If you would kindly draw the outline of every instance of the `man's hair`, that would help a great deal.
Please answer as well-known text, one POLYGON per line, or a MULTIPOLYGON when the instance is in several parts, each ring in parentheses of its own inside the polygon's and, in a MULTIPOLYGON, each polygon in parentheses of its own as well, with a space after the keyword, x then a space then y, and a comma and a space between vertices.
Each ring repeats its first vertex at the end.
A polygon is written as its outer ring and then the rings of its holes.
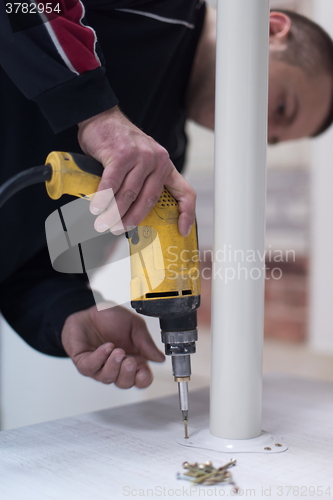
MULTIPOLYGON (((292 11, 281 9, 272 9, 274 11, 283 13, 289 17, 291 21, 291 28, 287 39, 288 47, 281 57, 286 62, 292 65, 301 67, 307 75, 312 76, 325 73, 331 76, 333 81, 333 42, 331 38, 325 30, 317 24, 304 16, 292 11)), ((333 94, 329 111, 323 123, 320 127, 312 136, 315 137, 326 131, 333 122, 333 94)))

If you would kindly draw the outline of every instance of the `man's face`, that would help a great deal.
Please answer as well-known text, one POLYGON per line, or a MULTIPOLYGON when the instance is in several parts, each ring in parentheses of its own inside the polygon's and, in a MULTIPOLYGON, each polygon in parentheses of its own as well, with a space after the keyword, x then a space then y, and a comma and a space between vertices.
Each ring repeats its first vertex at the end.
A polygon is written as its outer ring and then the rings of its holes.
POLYGON ((333 81, 331 76, 324 74, 309 77, 299 66, 293 66, 275 58, 270 52, 269 81, 268 127, 268 142, 272 144, 283 141, 296 139, 313 135, 320 127, 323 123, 330 109, 333 92, 333 81))

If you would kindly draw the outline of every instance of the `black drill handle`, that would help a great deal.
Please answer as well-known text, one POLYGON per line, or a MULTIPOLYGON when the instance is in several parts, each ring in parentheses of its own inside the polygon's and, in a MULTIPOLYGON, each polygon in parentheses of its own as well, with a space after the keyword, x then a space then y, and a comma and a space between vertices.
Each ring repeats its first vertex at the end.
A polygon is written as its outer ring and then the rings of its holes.
POLYGON ((101 163, 89 156, 77 153, 69 153, 78 167, 83 171, 89 174, 95 175, 101 177, 103 173, 104 169, 101 163))

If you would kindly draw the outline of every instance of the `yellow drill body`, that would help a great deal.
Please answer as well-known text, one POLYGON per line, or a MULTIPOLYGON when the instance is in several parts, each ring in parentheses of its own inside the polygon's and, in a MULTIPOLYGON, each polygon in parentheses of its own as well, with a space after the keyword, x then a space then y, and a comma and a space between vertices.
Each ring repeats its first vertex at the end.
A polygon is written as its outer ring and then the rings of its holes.
MULTIPOLYGON (((131 301, 141 300, 145 301, 164 300, 167 311, 168 303, 185 296, 200 296, 199 259, 197 232, 195 223, 187 237, 181 236, 178 230, 179 207, 177 202, 165 188, 158 201, 146 218, 139 224, 136 234, 129 237, 131 261, 131 301)), ((97 190, 103 170, 102 165, 92 158, 81 155, 54 151, 49 154, 45 163, 52 165, 52 179, 46 183, 47 194, 53 199, 58 199, 64 194, 90 199, 97 190)))

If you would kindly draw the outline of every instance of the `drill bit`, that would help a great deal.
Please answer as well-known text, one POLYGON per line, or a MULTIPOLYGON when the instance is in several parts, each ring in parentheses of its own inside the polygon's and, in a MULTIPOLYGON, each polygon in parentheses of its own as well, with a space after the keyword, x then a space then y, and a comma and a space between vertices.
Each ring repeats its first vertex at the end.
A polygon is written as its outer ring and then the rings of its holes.
POLYGON ((179 398, 180 408, 182 412, 182 416, 184 425, 185 438, 188 439, 188 384, 187 380, 189 379, 187 378, 186 377, 187 381, 179 381, 179 378, 178 380, 178 384, 179 398))
POLYGON ((183 416, 184 429, 185 439, 188 439, 189 435, 188 437, 188 420, 187 416, 185 417, 184 418, 184 414, 188 415, 188 412, 182 412, 183 416))

